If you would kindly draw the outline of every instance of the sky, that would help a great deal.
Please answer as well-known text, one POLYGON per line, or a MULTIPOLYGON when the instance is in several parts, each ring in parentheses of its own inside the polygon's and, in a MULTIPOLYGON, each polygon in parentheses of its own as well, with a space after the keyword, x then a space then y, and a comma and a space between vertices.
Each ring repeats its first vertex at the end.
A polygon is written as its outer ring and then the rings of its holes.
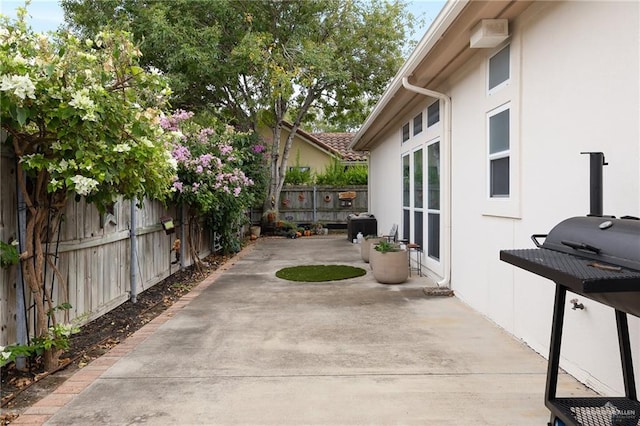
MULTIPOLYGON (((31 17, 28 21, 35 32, 45 32, 51 30, 56 30, 64 21, 64 14, 57 0, 32 0, 31 4, 28 8, 28 12, 31 17)), ((408 9, 415 17, 424 21, 424 26, 417 28, 413 37, 418 41, 424 34, 446 2, 443 0, 414 0, 408 2, 408 9)), ((15 17, 15 9, 19 6, 24 6, 24 0, 0 0, 0 13, 11 17, 15 17)))

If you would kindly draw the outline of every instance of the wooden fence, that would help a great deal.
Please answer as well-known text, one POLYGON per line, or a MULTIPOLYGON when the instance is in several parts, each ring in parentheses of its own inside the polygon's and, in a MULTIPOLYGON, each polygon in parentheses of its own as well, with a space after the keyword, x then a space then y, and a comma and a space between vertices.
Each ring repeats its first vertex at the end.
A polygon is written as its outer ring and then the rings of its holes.
POLYGON ((321 223, 330 227, 346 227, 348 214, 356 214, 368 211, 368 189, 366 185, 340 187, 326 186, 285 186, 281 194, 279 210, 281 217, 292 222, 308 224, 321 223))
MULTIPOLYGON (((46 248, 62 276, 62 280, 48 267, 45 281, 56 305, 67 301, 72 306, 67 319, 84 324, 116 307, 131 297, 151 287, 178 270, 180 266, 171 250, 175 239, 184 235, 184 228, 178 219, 181 215, 174 206, 164 207, 159 202, 145 201, 143 208, 131 208, 130 201, 119 201, 114 204, 113 214, 101 215, 93 205, 85 203, 83 198, 77 202, 72 199, 67 204, 58 234, 46 248), (167 236, 161 224, 161 217, 173 217, 177 232, 167 236), (131 241, 132 212, 135 219, 136 251, 135 264, 131 265, 131 241)), ((34 310, 30 292, 25 287, 23 304, 21 298, 16 266, 0 269, 0 346, 16 343, 19 318, 26 318, 27 333, 33 335, 34 310)), ((6 151, 0 157, 0 240, 7 242, 18 237, 18 223, 19 219, 16 192, 15 161, 6 151)), ((213 239, 208 234, 200 232, 199 238, 198 255, 204 257, 210 253, 213 239)), ((188 266, 193 262, 183 243, 183 265, 188 266)))
MULTIPOLYGON (((174 206, 164 207, 158 202, 146 201, 143 208, 132 208, 130 201, 117 201, 111 214, 101 215, 94 206, 81 201, 70 200, 63 213, 64 219, 54 240, 47 245, 46 250, 52 257, 62 278, 53 273, 52 268, 48 268, 45 281, 56 305, 67 301, 72 307, 65 320, 84 324, 115 308, 130 298, 158 283, 180 268, 171 250, 176 237, 185 242, 184 234, 187 224, 182 225, 179 219, 181 215, 174 206), (165 217, 173 217, 177 232, 167 236, 160 221, 165 217), (131 240, 132 214, 135 218, 136 251, 135 264, 131 264, 131 240)), ((348 214, 367 212, 367 186, 336 187, 322 186, 286 186, 282 193, 279 209, 282 218, 301 224, 321 223, 329 227, 346 227, 348 214)), ((17 266, 0 269, 0 346, 16 343, 19 331, 26 331, 27 335, 33 335, 34 306, 30 292, 18 281, 17 266)), ((17 239, 19 231, 19 218, 17 201, 15 160, 5 149, 0 157, 0 240, 6 242, 17 239)), ((201 231, 198 236, 198 256, 203 257, 215 250, 215 238, 201 231)), ((182 265, 187 266, 193 262, 184 243, 182 247, 182 265)), ((261 212, 252 212, 252 221, 259 224, 261 212)))

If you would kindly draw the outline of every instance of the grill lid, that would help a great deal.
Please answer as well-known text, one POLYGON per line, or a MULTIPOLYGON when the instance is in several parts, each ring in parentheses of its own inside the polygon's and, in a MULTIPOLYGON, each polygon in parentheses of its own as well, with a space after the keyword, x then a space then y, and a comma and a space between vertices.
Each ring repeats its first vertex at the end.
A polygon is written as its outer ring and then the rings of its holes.
POLYGON ((632 219, 619 219, 603 217, 573 217, 560 222, 550 231, 541 247, 548 249, 612 264, 640 271, 640 220, 632 219))

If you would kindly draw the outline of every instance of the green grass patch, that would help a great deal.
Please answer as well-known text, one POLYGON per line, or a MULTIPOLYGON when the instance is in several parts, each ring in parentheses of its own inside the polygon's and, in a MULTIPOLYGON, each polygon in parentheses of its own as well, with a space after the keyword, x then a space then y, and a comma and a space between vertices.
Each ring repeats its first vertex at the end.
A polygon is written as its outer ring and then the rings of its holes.
POLYGON ((293 267, 283 268, 275 273, 278 278, 294 281, 309 282, 316 282, 342 280, 362 276, 366 274, 365 270, 361 268, 344 265, 303 265, 293 267))

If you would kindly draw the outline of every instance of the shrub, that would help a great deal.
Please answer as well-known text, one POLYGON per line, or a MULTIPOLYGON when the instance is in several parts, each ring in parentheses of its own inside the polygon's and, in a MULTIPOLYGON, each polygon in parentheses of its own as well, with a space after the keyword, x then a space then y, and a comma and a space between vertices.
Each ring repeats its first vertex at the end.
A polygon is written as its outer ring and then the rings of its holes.
POLYGON ((327 167, 326 165, 324 172, 316 176, 316 183, 322 185, 340 186, 353 185, 366 185, 368 182, 368 167, 365 165, 346 166, 336 159, 334 159, 327 167))

